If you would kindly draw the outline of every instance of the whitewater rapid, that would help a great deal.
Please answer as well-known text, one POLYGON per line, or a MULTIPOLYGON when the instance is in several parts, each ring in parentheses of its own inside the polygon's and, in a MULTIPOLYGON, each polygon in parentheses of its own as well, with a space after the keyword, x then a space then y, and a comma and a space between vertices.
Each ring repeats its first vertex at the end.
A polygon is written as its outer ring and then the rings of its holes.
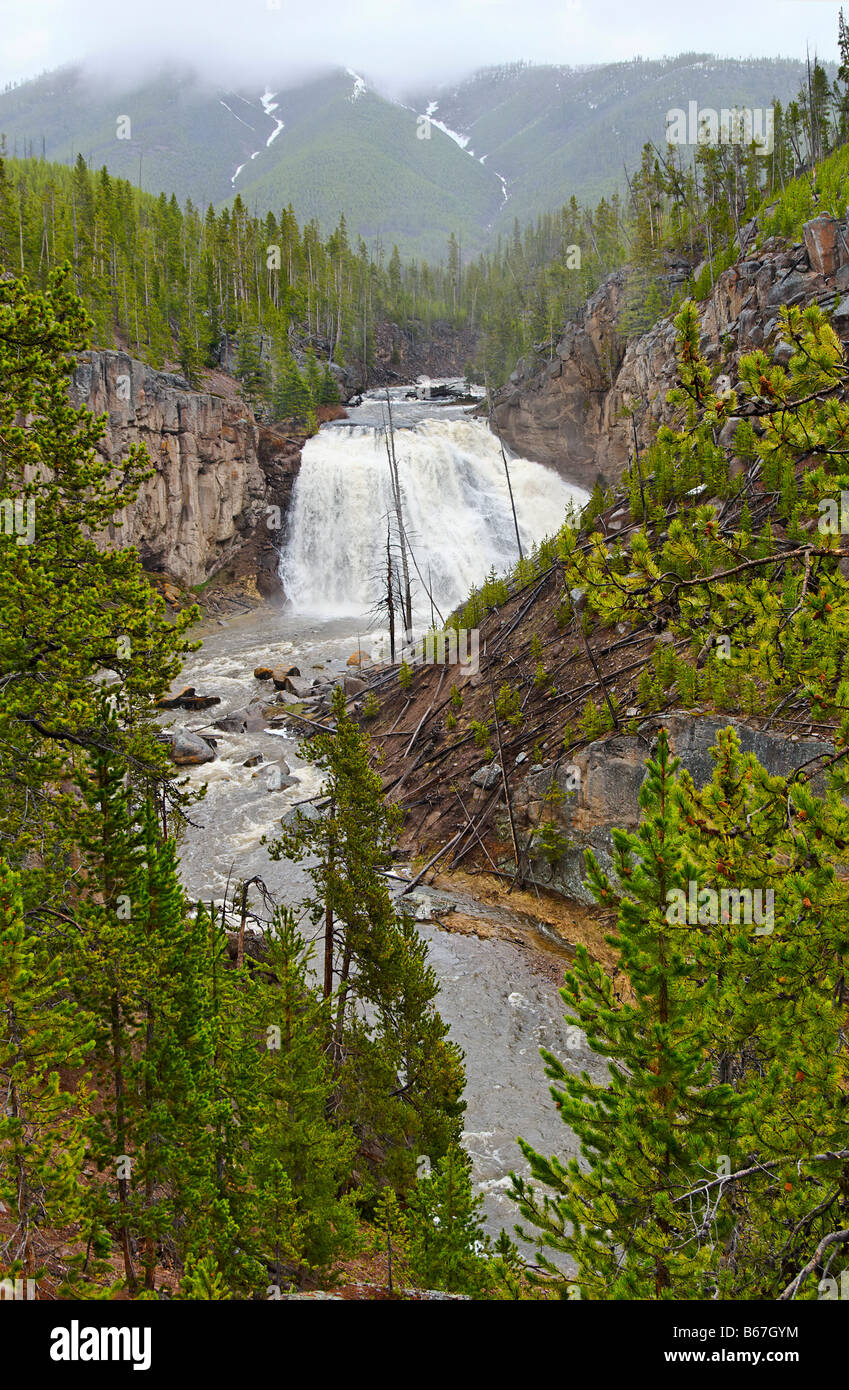
MULTIPOLYGON (((315 619, 368 614, 385 589, 387 521, 392 511, 391 484, 384 435, 374 426, 324 428, 305 445, 289 512, 287 536, 279 568, 284 589, 295 610, 315 619)), ((501 574, 519 558, 500 442, 481 420, 426 418, 407 428, 396 428, 395 440, 406 532, 423 579, 429 584, 443 616, 447 616, 492 569, 501 574)), ((508 463, 524 553, 558 529, 571 509, 583 507, 588 495, 538 463, 513 457, 508 463)), ((420 622, 429 618, 428 595, 413 569, 413 599, 420 622)))

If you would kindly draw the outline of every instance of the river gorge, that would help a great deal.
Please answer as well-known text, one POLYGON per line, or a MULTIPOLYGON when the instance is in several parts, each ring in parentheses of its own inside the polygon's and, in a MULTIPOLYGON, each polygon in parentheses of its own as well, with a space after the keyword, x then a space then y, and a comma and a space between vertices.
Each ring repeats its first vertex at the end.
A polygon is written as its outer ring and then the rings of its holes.
MULTIPOLYGON (((385 546, 389 475, 382 430, 385 400, 376 393, 307 442, 293 493, 280 565, 288 602, 226 619, 208 620, 196 631, 204 646, 188 658, 180 680, 222 700, 212 711, 168 719, 216 739, 216 760, 185 769, 193 788, 206 787, 181 847, 184 880, 191 897, 223 902, 230 884, 259 875, 274 899, 296 905, 309 884, 302 866, 271 860, 262 842, 296 804, 317 796, 321 777, 297 756, 302 727, 296 717, 272 729, 259 714, 269 688, 251 674, 260 666, 296 665, 304 681, 342 681, 351 672, 347 658, 386 635, 373 619, 376 562, 385 546), (247 721, 231 717, 253 709, 247 721)), ((467 1057, 465 1141, 491 1233, 513 1226, 516 1208, 504 1195, 510 1169, 525 1170, 515 1137, 562 1156, 575 1150, 548 1093, 539 1047, 548 1047, 598 1075, 599 1063, 566 1025, 557 985, 569 956, 534 915, 509 903, 480 902, 469 887, 450 884, 447 890, 417 889, 405 899, 415 910, 440 982, 439 1008, 467 1057)), ((434 601, 446 616, 493 567, 500 572, 515 559, 516 542, 500 446, 484 421, 470 417, 470 407, 407 399, 409 387, 392 390, 396 450, 411 542, 419 570, 431 576, 434 601)), ((540 464, 513 458, 509 463, 520 533, 526 549, 557 528, 570 505, 581 506, 586 495, 540 464)), ((429 625, 429 601, 420 582, 415 585, 415 622, 419 632, 429 625)), ((399 861, 392 887, 400 895, 410 875, 409 866, 399 861)), ((259 917, 267 915, 256 893, 251 902, 259 917)))

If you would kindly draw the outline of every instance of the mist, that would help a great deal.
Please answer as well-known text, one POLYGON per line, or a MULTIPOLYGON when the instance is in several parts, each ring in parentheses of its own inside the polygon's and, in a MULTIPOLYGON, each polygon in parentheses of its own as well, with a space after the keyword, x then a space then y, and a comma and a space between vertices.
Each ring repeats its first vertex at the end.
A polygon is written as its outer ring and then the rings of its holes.
POLYGON ((827 0, 754 0, 743 9, 733 0, 719 0, 702 10, 669 7, 668 0, 648 0, 639 7, 621 0, 460 0, 324 0, 306 5, 297 0, 148 0, 142 5, 103 0, 0 0, 3 45, 0 54, 0 87, 60 66, 83 62, 101 85, 141 81, 166 66, 187 66, 212 83, 232 85, 295 84, 326 68, 349 66, 385 94, 396 97, 461 78, 481 66, 520 60, 576 66, 698 51, 725 57, 804 57, 807 49, 825 59, 835 58, 838 4, 827 0))

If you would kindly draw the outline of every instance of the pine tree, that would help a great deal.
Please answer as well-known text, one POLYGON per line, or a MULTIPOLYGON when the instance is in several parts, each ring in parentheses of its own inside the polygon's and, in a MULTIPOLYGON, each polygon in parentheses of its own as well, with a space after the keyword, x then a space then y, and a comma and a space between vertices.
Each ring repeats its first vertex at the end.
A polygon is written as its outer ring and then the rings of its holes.
POLYGON ((239 336, 235 373, 243 388, 247 399, 254 409, 261 410, 268 401, 270 394, 270 376, 268 362, 263 359, 263 335, 255 330, 245 327, 239 336))
POLYGON ((263 1065, 250 1144, 252 1177, 257 1189, 258 1240, 278 1271, 289 1265, 289 1276, 296 1279, 301 1269, 327 1270, 337 1258, 352 1252, 357 1225, 350 1197, 342 1197, 357 1148, 351 1127, 330 1122, 334 1078, 325 1056, 328 1002, 316 998, 310 975, 312 948, 307 946, 290 912, 279 910, 266 936, 267 951, 261 976, 257 971, 249 984, 263 1065))
MULTIPOLYGON (((716 1284, 725 1298, 776 1298, 805 1265, 820 1240, 847 1226, 849 1198, 840 1195, 849 1169, 849 1159, 815 1157, 846 1150, 848 1058, 835 1042, 841 1035, 846 1011, 841 996, 849 942, 849 891, 834 869, 849 835, 849 810, 834 789, 818 798, 802 779, 770 777, 753 754, 743 754, 734 729, 718 734, 712 778, 700 789, 683 773, 678 790, 688 844, 701 860, 699 882, 714 889, 700 914, 699 973, 715 978, 717 989, 703 1015, 718 1078, 733 1085, 739 1101, 732 1146, 725 1150, 727 1166, 748 1176, 714 1195, 719 1226, 728 1229, 726 1258, 714 1257, 716 1284)), ((849 1248, 833 1249, 830 1272, 838 1276, 849 1264, 849 1248)), ((800 1296, 816 1296, 814 1280, 800 1296)))
POLYGON ((338 384, 336 378, 331 370, 329 363, 325 363, 321 377, 318 401, 319 405, 331 405, 338 404, 341 398, 338 384))
POLYGON ((92 1128, 91 1155, 103 1177, 99 1195, 102 1222, 113 1229, 122 1251, 126 1282, 133 1293, 139 1281, 136 1255, 140 1248, 145 1289, 153 1290, 160 1241, 173 1238, 180 1253, 209 1238, 216 1198, 214 1129, 224 1107, 216 1098, 206 936, 202 925, 191 919, 179 881, 174 842, 162 839, 151 799, 136 800, 124 768, 109 748, 115 740, 114 715, 106 719, 104 746, 77 778, 87 816, 81 824, 81 845, 86 853, 89 891, 78 910, 82 931, 76 942, 75 994, 96 1018, 99 1104, 92 1128))
POLYGON ((316 856, 317 862, 308 869, 315 891, 306 901, 313 921, 324 925, 324 994, 333 1004, 329 1039, 335 1061, 340 1116, 356 1122, 360 1135, 380 1136, 387 1176, 401 1189, 413 1179, 416 1152, 429 1154, 435 1162, 459 1137, 459 1118, 463 1110, 461 1053, 446 1038, 447 1028, 436 1010, 437 981, 426 961, 426 948, 409 916, 397 913, 382 871, 389 866, 398 830, 399 812, 383 800, 379 774, 371 767, 368 739, 350 716, 340 688, 333 695, 334 732, 315 736, 302 750, 305 759, 325 771, 329 811, 311 819, 298 812, 295 823, 268 847, 271 858, 316 856))
POLYGON ((212 1257, 196 1257, 188 1256, 182 1278, 175 1299, 183 1301, 228 1301, 231 1296, 227 1288, 226 1282, 212 1257))
POLYGON ((306 422, 313 404, 313 398, 309 387, 302 376, 294 359, 290 355, 283 365, 281 376, 274 398, 275 413, 282 419, 288 419, 298 422, 306 422))
POLYGON ((310 395, 311 404, 315 406, 320 404, 322 376, 313 349, 309 348, 305 355, 303 378, 310 395))
POLYGON ((0 1276, 36 1278, 47 1233, 80 1220, 86 1208, 83 1175, 90 1100, 87 1075, 81 1074, 93 1045, 91 1017, 73 1004, 60 960, 52 942, 27 930, 17 875, 0 859, 0 1207, 11 1213, 12 1230, 0 1244, 0 1276))
MULTIPOLYGON (((690 1211, 675 1205, 675 1197, 707 1171, 715 1171, 717 1153, 726 1153, 735 1100, 729 1087, 716 1083, 706 1051, 706 1012, 717 984, 709 978, 701 983, 699 1011, 693 1006, 693 930, 669 920, 670 893, 686 889, 698 870, 685 851, 675 791, 678 762, 671 757, 666 732, 662 729, 640 793, 641 823, 637 833, 614 830, 615 872, 623 886, 616 935, 607 938, 618 951, 634 1002, 618 998, 607 972, 581 947, 562 994, 593 1051, 608 1058, 609 1085, 594 1084, 586 1073, 575 1077, 553 1053, 543 1051, 552 1094, 564 1121, 578 1136, 588 1169, 577 1160, 546 1159, 520 1140, 533 1180, 554 1191, 541 1196, 524 1178, 512 1177, 521 1216, 539 1228, 539 1245, 570 1254, 578 1266, 575 1280, 566 1280, 544 1254, 540 1260, 564 1289, 576 1284, 585 1299, 700 1297, 708 1294, 708 1253, 691 1239, 690 1211)), ((599 901, 611 906, 616 899, 612 882, 587 851, 588 881, 599 901)))
POLYGON ((150 466, 143 452, 133 448, 116 478, 111 461, 96 454, 104 423, 84 408, 73 409, 66 390, 74 352, 87 344, 90 324, 69 286, 67 273, 56 272, 44 294, 32 292, 16 280, 0 280, 0 428, 5 442, 0 461, 0 492, 16 500, 19 527, 0 532, 0 666, 7 676, 0 699, 0 771, 6 791, 0 810, 0 821, 10 863, 40 865, 21 882, 26 908, 60 907, 71 889, 74 799, 68 790, 72 752, 81 757, 101 731, 99 682, 105 669, 113 679, 113 695, 123 711, 126 748, 154 781, 168 782, 173 770, 150 725, 154 700, 166 691, 188 646, 183 633, 196 614, 193 609, 170 624, 162 601, 152 592, 135 551, 100 548, 95 539, 133 499, 150 466), (65 852, 52 851, 58 841, 65 852))
POLYGON ((192 327, 189 323, 184 323, 180 333, 178 348, 178 358, 182 372, 190 387, 195 390, 199 389, 202 383, 201 372, 201 356, 192 327))
POLYGON ((416 1284, 422 1287, 481 1296, 490 1289, 486 1255, 489 1248, 481 1213, 483 1198, 473 1193, 470 1159, 463 1151, 452 1146, 427 1177, 422 1175, 409 1196, 406 1213, 407 1253, 410 1270, 416 1284))

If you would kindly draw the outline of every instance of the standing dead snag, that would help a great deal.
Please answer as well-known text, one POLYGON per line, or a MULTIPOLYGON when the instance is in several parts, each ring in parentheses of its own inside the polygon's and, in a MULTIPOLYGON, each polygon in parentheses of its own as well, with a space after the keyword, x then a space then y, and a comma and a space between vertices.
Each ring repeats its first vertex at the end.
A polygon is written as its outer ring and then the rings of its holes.
POLYGON ((516 866, 515 881, 519 886, 523 886, 523 876, 511 796, 506 771, 493 680, 490 666, 488 677, 496 735, 503 787, 506 801, 516 866))
POLYGON ((501 437, 493 426, 493 417, 490 390, 487 382, 485 387, 486 391, 489 427, 491 431, 498 439, 506 477, 512 512, 517 543, 519 559, 523 559, 523 552, 520 535, 511 480, 506 455, 501 437))
POLYGON ((385 439, 390 471, 392 494, 398 532, 403 582, 403 592, 402 596, 405 622, 405 645, 409 646, 412 640, 412 602, 408 558, 408 544, 403 517, 402 501, 394 437, 394 430, 389 392, 387 387, 386 395, 387 419, 385 439))

